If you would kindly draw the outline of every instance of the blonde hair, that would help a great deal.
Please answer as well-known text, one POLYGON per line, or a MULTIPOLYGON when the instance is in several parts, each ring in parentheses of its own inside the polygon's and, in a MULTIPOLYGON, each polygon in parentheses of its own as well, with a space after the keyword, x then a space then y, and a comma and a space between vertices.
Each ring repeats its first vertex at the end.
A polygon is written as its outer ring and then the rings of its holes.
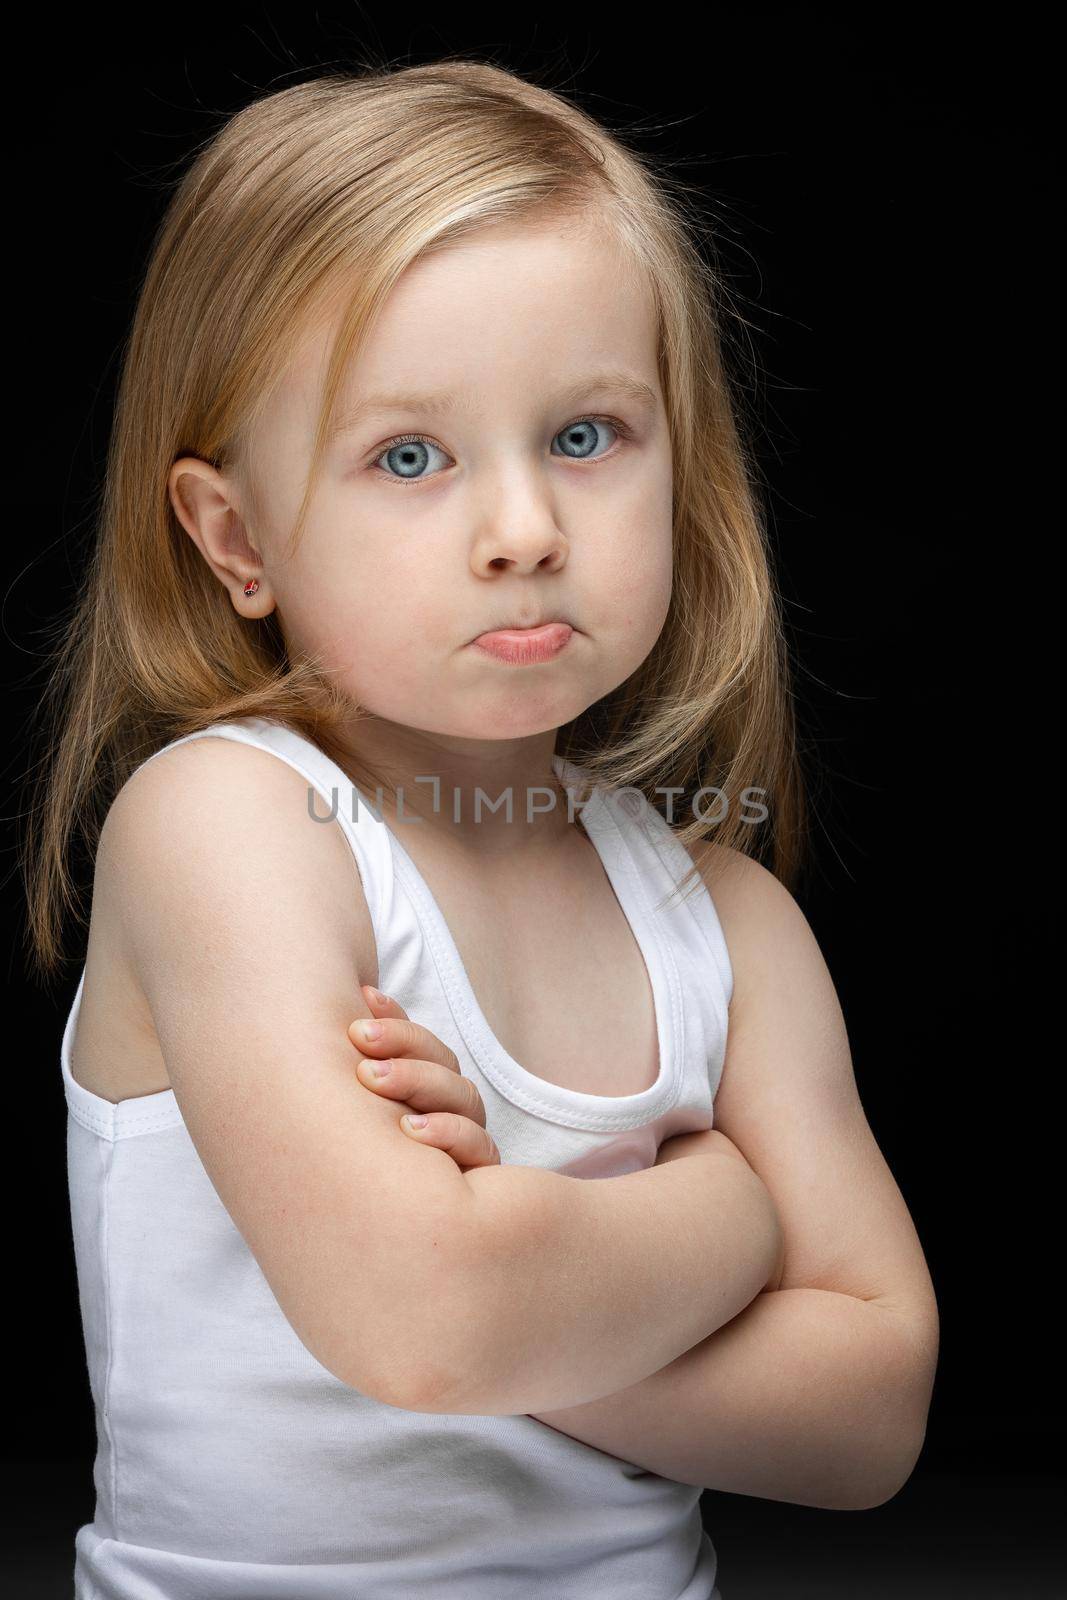
POLYGON ((687 848, 705 839, 759 857, 787 884, 800 865, 804 806, 779 605, 754 487, 754 467, 721 352, 729 302, 693 192, 658 159, 636 150, 561 95, 491 64, 444 58, 429 65, 332 72, 260 99, 233 116, 197 153, 169 203, 148 262, 123 356, 95 545, 80 595, 66 620, 38 712, 46 726, 24 862, 29 910, 28 941, 40 973, 59 967, 65 915, 81 916, 67 861, 76 827, 94 854, 109 805, 134 769, 170 740, 217 723, 255 715, 284 722, 344 764, 341 730, 360 709, 306 657, 292 659, 275 616, 244 620, 174 515, 166 485, 173 462, 188 453, 233 473, 253 521, 259 513, 248 451, 254 423, 315 317, 346 296, 326 378, 310 473, 292 539, 301 534, 346 368, 395 283, 410 263, 486 225, 506 220, 595 216, 624 244, 654 297, 659 331, 659 366, 674 458, 674 589, 668 617, 653 651, 630 679, 559 731, 556 750, 612 790, 634 786, 654 804, 667 788, 721 790, 728 807, 722 820, 695 810, 676 833, 687 848), (756 827, 741 814, 741 795, 757 789, 770 814, 756 827))

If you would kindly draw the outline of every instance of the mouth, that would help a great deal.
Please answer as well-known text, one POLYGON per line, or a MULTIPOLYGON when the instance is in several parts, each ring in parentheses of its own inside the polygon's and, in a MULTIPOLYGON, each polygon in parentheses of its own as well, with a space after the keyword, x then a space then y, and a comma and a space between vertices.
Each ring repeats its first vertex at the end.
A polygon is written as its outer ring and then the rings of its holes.
POLYGON ((516 665, 525 665, 554 658, 566 647, 574 631, 569 623, 557 620, 526 627, 506 627, 483 633, 470 642, 471 646, 497 659, 516 665))

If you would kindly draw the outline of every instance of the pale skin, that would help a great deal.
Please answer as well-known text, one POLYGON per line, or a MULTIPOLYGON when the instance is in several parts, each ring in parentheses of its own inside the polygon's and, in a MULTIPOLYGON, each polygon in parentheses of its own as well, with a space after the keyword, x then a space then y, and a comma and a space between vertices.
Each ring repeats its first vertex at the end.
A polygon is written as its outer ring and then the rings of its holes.
MULTIPOLYGON (((499 1151, 487 1130, 485 1107, 475 1084, 463 1076, 455 1053, 433 1032, 410 1019, 398 1002, 368 984, 360 987, 371 1013, 370 1019, 353 1020, 348 1035, 361 1054, 355 1070, 362 1085, 410 1107, 400 1123, 409 1135, 446 1152, 462 1170, 500 1163, 499 1151), (410 1118, 422 1116, 424 1126, 414 1127, 410 1118)), ((656 1163, 703 1151, 719 1151, 743 1162, 744 1157, 725 1136, 713 1129, 671 1138, 660 1145, 656 1163)), ((777 1289, 784 1263, 784 1247, 779 1265, 767 1287, 777 1289)))
POLYGON ((405 782, 404 811, 420 811, 424 824, 400 827, 404 845, 466 853, 480 876, 552 849, 570 830, 565 806, 526 819, 526 790, 555 784, 550 765, 558 729, 631 676, 653 647, 667 617, 672 585, 672 452, 658 373, 655 319, 646 286, 635 280, 623 253, 595 226, 541 222, 513 229, 495 228, 410 267, 390 295, 338 407, 342 417, 367 396, 459 392, 459 406, 443 413, 407 402, 366 415, 334 441, 299 550, 284 556, 311 460, 314 419, 332 322, 307 337, 288 377, 268 406, 251 445, 251 469, 267 521, 253 529, 238 479, 193 456, 181 457, 169 473, 173 509, 245 619, 277 611, 288 643, 310 652, 365 711, 352 749, 405 782), (550 662, 508 670, 470 645, 485 630, 558 617, 575 629, 565 650, 550 662), (473 795, 479 786, 494 797, 510 786, 516 798, 513 819, 487 812, 473 822, 473 795), (438 776, 447 802, 435 813, 420 773, 438 776), (617 374, 649 390, 647 401, 599 379, 617 374), (415 451, 384 451, 392 437, 420 434, 415 451))
MULTIPOLYGON (((939 1316, 928 1272, 911 1219, 866 1123, 855 1088, 844 1023, 821 954, 794 901, 763 868, 707 846, 695 854, 729 939, 735 979, 727 1054, 716 1102, 717 1129, 666 1140, 655 1162, 725 1153, 748 1165, 745 1153, 720 1129, 729 1125, 753 1153, 753 1163, 777 1202, 783 1226, 781 1255, 765 1288, 740 1316, 624 1394, 536 1415, 535 1419, 590 1445, 680 1482, 832 1509, 864 1509, 890 1498, 908 1477, 921 1448, 937 1357, 939 1316)), ((395 1000, 365 986, 363 996, 382 1035, 370 1039, 365 1018, 349 1025, 361 1085, 428 1116, 426 1126, 408 1136, 447 1152, 463 1170, 500 1161, 476 1086, 461 1075, 457 1058, 443 1041, 411 1020, 395 1000), (378 1079, 373 1065, 389 1060, 390 1072, 378 1079)))
MULTIPOLYGON (((370 394, 457 393, 459 403, 446 413, 412 401, 364 416, 333 442, 300 549, 287 560, 283 548, 303 491, 328 328, 310 334, 254 435, 250 467, 267 519, 253 527, 240 481, 191 455, 174 463, 167 486, 179 520, 244 619, 278 613, 287 640, 316 656, 365 711, 351 746, 405 785, 404 806, 423 820, 399 835, 416 860, 447 859, 454 881, 469 873, 486 896, 517 893, 576 840, 564 807, 528 815, 521 796, 555 784, 551 766, 558 729, 630 677, 652 649, 666 621, 672 588, 672 463, 650 299, 605 229, 541 223, 488 230, 412 267, 392 292, 351 377, 340 412, 370 394), (480 631, 562 616, 575 628, 567 649, 547 663, 507 669, 470 647, 480 631), (496 795, 511 787, 516 810, 472 816, 475 789, 496 795), (435 774, 450 802, 435 810, 417 775, 435 774), (405 455, 391 442, 404 433, 423 441, 405 455)), ((629 1391, 538 1420, 670 1478, 801 1503, 850 1507, 881 1503, 905 1481, 921 1446, 937 1354, 937 1313, 927 1268, 906 1207, 862 1115, 837 998, 810 930, 790 895, 757 864, 709 849, 698 859, 723 924, 736 976, 726 1064, 715 1107, 716 1130, 666 1142, 659 1161, 715 1155, 749 1163, 775 1198, 785 1241, 774 1283, 726 1327, 629 1391)), ((465 1171, 498 1161, 479 1096, 446 1046, 390 1001, 383 1008, 364 990, 364 1004, 385 1030, 377 1042, 351 1031, 361 1085, 431 1115, 427 1133, 405 1132, 444 1151, 465 1171), (377 1083, 369 1077, 368 1058, 392 1058, 393 1074, 377 1083)))
MULTIPOLYGON (((346 424, 332 441, 296 555, 286 549, 307 480, 321 388, 337 312, 306 331, 293 365, 256 425, 247 462, 248 482, 192 455, 174 462, 168 484, 174 512, 243 620, 277 614, 287 640, 318 660, 363 711, 347 738, 354 755, 398 784, 402 816, 387 792, 380 800, 392 828, 434 889, 495 1035, 531 1070, 548 1072, 559 1046, 532 996, 551 986, 564 1006, 579 987, 576 956, 594 936, 613 973, 586 1008, 582 1075, 568 1086, 600 1094, 636 1092, 654 1077, 652 1022, 644 993, 622 976, 637 954, 595 852, 573 821, 551 766, 559 729, 632 675, 663 632, 672 590, 673 459, 659 372, 657 327, 649 290, 597 219, 540 219, 521 226, 493 227, 411 267, 394 287, 344 383, 336 414, 346 424), (574 628, 565 649, 547 662, 505 667, 471 644, 485 630, 558 617, 574 628), (521 901, 528 911, 525 938, 505 967, 489 919, 493 908, 521 901), (536 927, 565 906, 568 933, 548 950, 536 927), (513 797, 512 812, 475 809, 478 794, 513 797), (398 404, 353 418, 353 407, 385 393, 398 404), (410 396, 453 394, 449 410, 410 396), (419 445, 388 448, 404 435, 419 435, 419 445), (560 802, 540 811, 546 790, 560 802)), ((360 975, 376 975, 376 952, 369 948, 360 975)))

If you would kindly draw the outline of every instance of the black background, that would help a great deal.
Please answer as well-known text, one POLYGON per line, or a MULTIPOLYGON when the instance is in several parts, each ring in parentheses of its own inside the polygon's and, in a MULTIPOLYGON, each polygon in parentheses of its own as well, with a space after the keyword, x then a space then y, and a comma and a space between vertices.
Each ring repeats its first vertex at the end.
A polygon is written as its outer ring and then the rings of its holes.
MULTIPOLYGON (((398 65, 463 52, 536 77, 676 163, 715 208, 720 256, 755 359, 760 462, 794 662, 797 704, 815 814, 815 868, 798 894, 839 988, 866 1114, 914 1217, 939 1296, 942 1354, 924 1454, 904 1490, 873 1512, 840 1513, 707 1492, 702 1500, 725 1600, 1051 1596, 1064 1582, 1052 1530, 1059 1438, 1053 1378, 1055 1268, 1045 1189, 1057 1042, 1031 1026, 1055 969, 1045 961, 1058 916, 1048 876, 1055 819, 1048 780, 1049 724, 1026 723, 1048 678, 1049 508, 1039 502, 1040 465, 1050 440, 1044 370, 1053 312, 1044 222, 1052 199, 1046 38, 1036 15, 1014 8, 1000 33, 968 11, 698 8, 629 15, 611 7, 527 16, 335 5, 98 14, 42 28, 28 12, 9 36, 7 203, 14 285, 7 307, 17 352, 9 417, 3 632, 8 725, 5 822, 25 803, 26 719, 38 696, 45 632, 80 580, 110 421, 117 360, 152 231, 187 153, 247 100, 369 51, 398 65)), ((20 953, 24 912, 13 841, 3 875, 11 932, 7 966, 8 1062, 8 1405, 0 1534, 23 1596, 69 1596, 75 1527, 91 1518, 94 1433, 70 1236, 59 1045, 84 949, 72 938, 70 977, 50 994, 28 979, 20 953)))

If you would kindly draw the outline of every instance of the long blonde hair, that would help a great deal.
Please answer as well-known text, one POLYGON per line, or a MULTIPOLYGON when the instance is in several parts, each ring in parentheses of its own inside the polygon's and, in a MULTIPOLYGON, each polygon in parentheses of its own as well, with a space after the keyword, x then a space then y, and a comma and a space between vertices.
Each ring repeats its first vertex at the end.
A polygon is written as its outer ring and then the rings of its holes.
POLYGON ((659 365, 674 459, 674 587, 668 618, 652 653, 630 679, 559 731, 556 750, 612 789, 634 786, 667 816, 687 848, 707 839, 758 857, 787 884, 801 865, 805 812, 782 627, 742 409, 724 368, 722 343, 731 305, 694 191, 661 160, 636 149, 560 94, 485 62, 444 58, 428 65, 335 71, 257 100, 238 112, 198 151, 170 201, 151 251, 123 355, 94 548, 83 585, 62 632, 38 711, 44 731, 24 856, 31 958, 44 976, 58 970, 66 914, 85 922, 67 862, 76 829, 94 857, 107 809, 133 769, 167 742, 213 724, 256 715, 284 722, 342 762, 341 727, 352 725, 353 705, 312 659, 292 659, 275 616, 244 620, 175 517, 166 486, 174 460, 189 453, 236 475, 251 511, 257 511, 247 447, 259 409, 282 378, 310 321, 344 293, 343 312, 326 379, 309 479, 291 540, 301 535, 346 368, 402 271, 419 258, 495 221, 595 212, 626 246, 654 295, 659 331, 659 365), (703 800, 674 822, 687 797, 707 788, 725 796, 725 816, 703 800), (755 826, 741 796, 755 789, 768 811, 755 826), (670 788, 683 793, 667 808, 659 797, 670 788))

